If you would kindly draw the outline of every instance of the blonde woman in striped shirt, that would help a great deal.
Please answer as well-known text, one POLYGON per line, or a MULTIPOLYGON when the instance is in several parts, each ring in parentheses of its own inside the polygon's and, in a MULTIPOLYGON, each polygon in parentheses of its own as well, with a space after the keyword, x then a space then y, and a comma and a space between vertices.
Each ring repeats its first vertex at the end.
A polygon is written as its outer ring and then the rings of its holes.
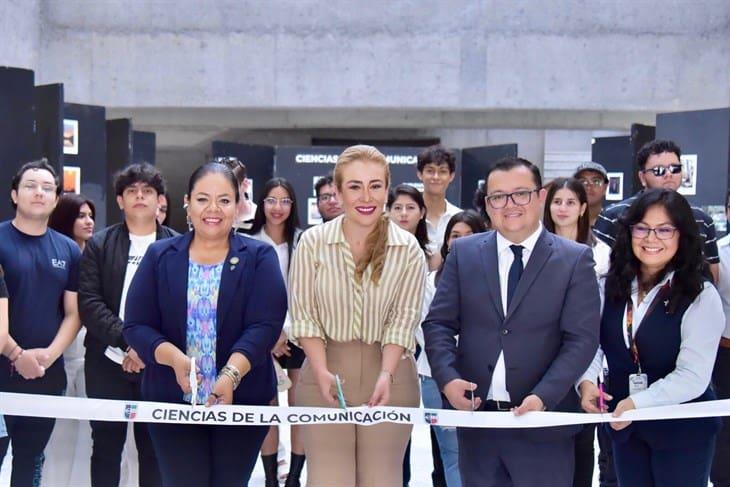
MULTIPOLYGON (((346 406, 370 405, 419 406, 418 378, 412 354, 415 346, 414 330, 419 321, 426 267, 423 253, 414 237, 387 219, 383 212, 388 193, 390 174, 385 156, 373 147, 361 145, 347 148, 340 156, 334 170, 334 180, 345 214, 304 233, 293 259, 290 280, 291 333, 304 350, 307 358, 302 369, 296 393, 297 406, 337 407, 336 374, 342 381, 346 406)), ((386 423, 373 426, 338 425, 305 426, 303 434, 306 455, 309 486, 402 486, 402 461, 412 426, 386 423)))

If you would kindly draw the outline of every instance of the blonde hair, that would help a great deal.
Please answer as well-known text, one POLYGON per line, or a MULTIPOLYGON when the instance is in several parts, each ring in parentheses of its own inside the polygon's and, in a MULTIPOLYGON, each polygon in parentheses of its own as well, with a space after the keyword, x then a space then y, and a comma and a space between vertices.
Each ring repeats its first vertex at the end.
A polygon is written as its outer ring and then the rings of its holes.
MULTIPOLYGON (((385 253, 387 241, 389 222, 388 216, 384 213, 366 240, 365 257, 356 265, 355 278, 359 284, 368 265, 372 264, 371 282, 378 284, 381 277, 385 261, 385 253)), ((385 170, 385 185, 390 186, 390 173, 386 157, 375 147, 368 145, 355 145, 346 148, 338 158, 334 169, 333 180, 339 192, 342 188, 344 168, 355 161, 364 161, 373 162, 382 166, 385 170)))

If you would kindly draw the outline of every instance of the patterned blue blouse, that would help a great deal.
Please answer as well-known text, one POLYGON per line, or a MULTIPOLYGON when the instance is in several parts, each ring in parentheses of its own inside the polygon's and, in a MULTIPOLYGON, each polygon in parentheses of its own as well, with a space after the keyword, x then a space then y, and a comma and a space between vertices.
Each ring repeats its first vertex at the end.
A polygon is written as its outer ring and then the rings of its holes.
MULTIPOLYGON (((209 265, 199 264, 189 260, 187 300, 187 339, 186 352, 187 356, 195 358, 198 374, 202 376, 202 381, 198 387, 197 404, 204 404, 211 393, 217 377, 216 362, 216 316, 218 299, 223 263, 209 265)), ((191 402, 191 393, 184 395, 184 401, 191 402)))

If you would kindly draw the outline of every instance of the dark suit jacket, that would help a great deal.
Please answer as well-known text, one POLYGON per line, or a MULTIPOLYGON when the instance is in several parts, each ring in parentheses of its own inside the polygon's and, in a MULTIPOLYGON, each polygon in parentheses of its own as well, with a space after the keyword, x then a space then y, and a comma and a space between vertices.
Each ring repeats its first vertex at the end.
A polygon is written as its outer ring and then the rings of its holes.
POLYGON ((519 404, 527 395, 534 394, 540 397, 548 410, 578 411, 579 403, 573 385, 590 363, 598 347, 600 319, 600 300, 591 249, 543 230, 538 239, 522 275, 508 312, 504 315, 500 292, 496 231, 455 240, 447 259, 428 316, 423 324, 426 349, 433 377, 441 388, 457 377, 477 383, 476 395, 485 400, 500 351, 504 351, 506 370, 506 386, 513 403, 519 404), (459 335, 458 347, 454 338, 459 335))
MULTIPOLYGON (((276 254, 272 246, 231 232, 230 249, 223 266, 217 306, 216 321, 217 340, 216 349, 217 370, 224 366, 233 352, 244 353, 253 367, 234 393, 234 403, 266 405, 276 395, 276 379, 270 353, 280 334, 287 310, 287 296, 276 254)), ((137 271, 128 291, 125 313, 124 338, 137 352, 146 365, 142 381, 142 398, 154 401, 181 402, 183 394, 176 381, 173 369, 155 362, 154 351, 163 341, 169 341, 185 353, 187 329, 187 282, 189 259, 189 248, 193 233, 189 232, 184 235, 156 242, 150 246, 137 271)))

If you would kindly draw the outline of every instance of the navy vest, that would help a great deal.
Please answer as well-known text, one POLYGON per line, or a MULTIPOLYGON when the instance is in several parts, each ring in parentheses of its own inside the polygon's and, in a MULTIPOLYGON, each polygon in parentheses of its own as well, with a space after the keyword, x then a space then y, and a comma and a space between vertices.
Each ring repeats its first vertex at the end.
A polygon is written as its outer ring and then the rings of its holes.
MULTIPOLYGON (((665 303, 667 297, 663 296, 660 291, 659 298, 642 320, 635 336, 635 342, 638 348, 642 372, 647 374, 649 385, 666 376, 676 368, 676 360, 681 346, 681 324, 684 314, 691 303, 688 299, 683 299, 673 314, 668 313, 665 303)), ((601 322, 600 343, 606 358, 608 366, 607 390, 614 398, 608 403, 609 410, 613 410, 618 402, 629 395, 628 381, 629 375, 639 371, 624 340, 623 317, 626 303, 606 299, 601 322)), ((647 421, 634 422, 622 431, 615 431, 606 424, 616 442, 627 438, 633 433, 637 433, 654 448, 670 448, 674 445, 684 445, 694 440, 704 442, 718 431, 721 425, 720 418, 699 418, 699 419, 647 421)), ((709 386, 703 394, 689 402, 714 400, 716 396, 709 386)))

